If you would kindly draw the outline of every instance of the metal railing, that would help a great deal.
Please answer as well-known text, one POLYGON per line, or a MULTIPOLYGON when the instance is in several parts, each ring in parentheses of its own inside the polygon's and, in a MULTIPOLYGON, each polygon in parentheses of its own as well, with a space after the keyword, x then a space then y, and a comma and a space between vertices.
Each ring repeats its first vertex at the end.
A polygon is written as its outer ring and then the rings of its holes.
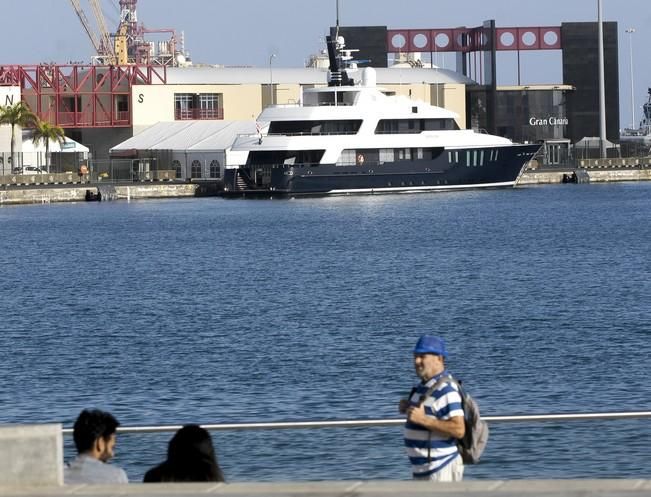
MULTIPOLYGON (((402 426, 405 422, 405 418, 395 418, 393 419, 339 420, 291 421, 281 422, 201 424, 204 429, 211 431, 258 430, 332 428, 386 427, 391 426, 402 426)), ((626 419, 638 419, 651 418, 651 411, 634 411, 630 412, 571 413, 548 414, 505 415, 497 416, 482 416, 482 419, 489 423, 536 422, 569 421, 605 420, 626 419)), ((120 433, 151 433, 174 432, 180 429, 184 425, 158 425, 156 426, 138 426, 120 427, 116 430, 120 433)), ((63 434, 68 435, 73 433, 73 428, 62 428, 63 434)))

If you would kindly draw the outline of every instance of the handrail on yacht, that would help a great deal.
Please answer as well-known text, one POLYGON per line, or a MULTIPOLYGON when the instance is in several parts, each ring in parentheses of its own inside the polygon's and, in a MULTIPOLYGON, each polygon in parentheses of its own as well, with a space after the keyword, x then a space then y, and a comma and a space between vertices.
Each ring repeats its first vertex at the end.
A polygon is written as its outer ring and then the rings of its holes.
MULTIPOLYGON (((343 428, 368 427, 401 426, 405 422, 404 418, 390 419, 343 420, 290 421, 286 422, 266 422, 202 424, 203 428, 210 431, 227 431, 260 429, 264 430, 285 429, 343 428)), ((495 423, 569 421, 605 420, 626 419, 640 419, 651 418, 651 411, 633 411, 627 412, 573 413, 509 415, 491 416, 481 416, 489 424, 495 423)), ((127 426, 116 429, 120 433, 151 433, 174 432, 180 429, 182 425, 154 425, 150 426, 127 426)), ((72 434, 73 428, 63 428, 61 432, 65 435, 72 434)))

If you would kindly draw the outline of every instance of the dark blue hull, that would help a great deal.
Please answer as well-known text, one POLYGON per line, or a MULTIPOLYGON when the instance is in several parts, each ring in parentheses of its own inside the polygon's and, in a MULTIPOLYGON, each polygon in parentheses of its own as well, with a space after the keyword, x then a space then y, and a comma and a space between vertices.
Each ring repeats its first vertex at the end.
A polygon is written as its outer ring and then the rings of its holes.
POLYGON ((299 164, 247 165, 234 169, 226 169, 224 175, 224 190, 226 195, 267 194, 291 195, 407 192, 488 187, 512 187, 526 164, 536 153, 540 145, 516 145, 479 149, 459 149, 444 151, 433 160, 408 160, 371 164, 343 166, 331 164, 299 164))

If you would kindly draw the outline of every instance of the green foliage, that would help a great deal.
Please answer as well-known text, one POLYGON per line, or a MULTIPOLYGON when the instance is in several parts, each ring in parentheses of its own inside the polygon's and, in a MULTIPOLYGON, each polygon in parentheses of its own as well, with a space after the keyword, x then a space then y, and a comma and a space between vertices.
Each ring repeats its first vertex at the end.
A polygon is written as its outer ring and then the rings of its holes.
POLYGON ((12 164, 15 164, 14 158, 15 140, 15 126, 26 127, 31 127, 35 125, 39 118, 29 109, 29 107, 22 101, 15 104, 6 106, 0 106, 0 124, 7 124, 11 125, 11 152, 12 164))
POLYGON ((41 120, 37 118, 32 133, 32 143, 37 144, 41 141, 45 141, 46 157, 46 161, 49 155, 49 147, 50 141, 55 141, 62 145, 65 141, 65 135, 64 130, 60 127, 41 120))

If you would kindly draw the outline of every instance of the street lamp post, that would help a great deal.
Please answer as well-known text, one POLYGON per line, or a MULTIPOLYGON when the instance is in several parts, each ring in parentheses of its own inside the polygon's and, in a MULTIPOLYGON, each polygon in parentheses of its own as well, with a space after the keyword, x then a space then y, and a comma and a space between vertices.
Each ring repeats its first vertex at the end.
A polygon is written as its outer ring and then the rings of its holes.
POLYGON ((273 81, 272 64, 272 60, 276 57, 276 53, 272 53, 269 58, 269 63, 270 85, 270 105, 274 105, 273 81))
POLYGON ((632 43, 633 33, 635 33, 635 28, 629 28, 624 31, 629 35, 629 45, 630 67, 630 74, 631 96, 631 129, 635 128, 635 115, 634 92, 634 82, 633 59, 633 50, 632 43))
POLYGON ((599 72, 599 99, 600 133, 600 156, 605 159, 606 156, 606 126, 605 103, 605 86, 604 63, 603 23, 602 4, 602 0, 597 0, 598 16, 598 52, 599 72))

